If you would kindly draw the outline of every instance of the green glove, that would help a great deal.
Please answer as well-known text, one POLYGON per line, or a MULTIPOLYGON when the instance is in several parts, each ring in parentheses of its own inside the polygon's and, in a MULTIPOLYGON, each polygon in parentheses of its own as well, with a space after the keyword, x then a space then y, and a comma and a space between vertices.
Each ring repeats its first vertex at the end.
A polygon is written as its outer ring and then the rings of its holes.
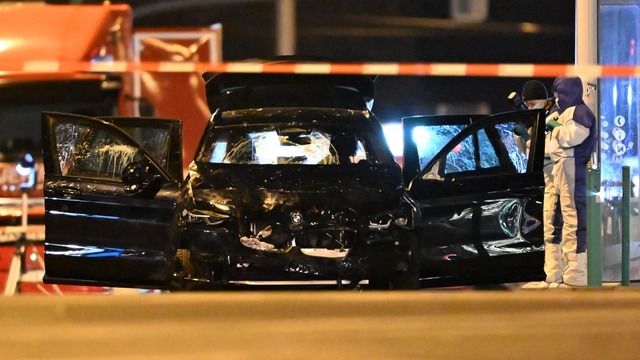
POLYGON ((551 130, 559 126, 562 126, 562 124, 557 121, 552 119, 546 122, 546 128, 550 130, 551 130))
POLYGON ((530 139, 531 138, 528 132, 526 127, 521 123, 517 123, 514 127, 514 128, 513 132, 517 135, 521 137, 526 141, 530 139))

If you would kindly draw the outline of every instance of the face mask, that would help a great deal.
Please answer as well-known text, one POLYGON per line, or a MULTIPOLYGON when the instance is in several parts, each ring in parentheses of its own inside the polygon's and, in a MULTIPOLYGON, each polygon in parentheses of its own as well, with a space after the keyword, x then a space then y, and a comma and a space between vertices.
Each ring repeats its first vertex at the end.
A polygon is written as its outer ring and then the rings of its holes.
POLYGON ((532 109, 540 109, 544 108, 544 103, 540 102, 542 103, 538 103, 533 106, 532 109))

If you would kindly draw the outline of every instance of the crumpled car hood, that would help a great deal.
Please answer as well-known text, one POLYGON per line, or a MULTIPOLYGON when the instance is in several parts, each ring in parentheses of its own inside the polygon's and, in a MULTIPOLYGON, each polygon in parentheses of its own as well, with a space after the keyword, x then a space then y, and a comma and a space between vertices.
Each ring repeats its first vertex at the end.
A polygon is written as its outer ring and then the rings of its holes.
POLYGON ((269 212, 277 208, 295 209, 301 211, 313 209, 320 211, 324 209, 347 210, 362 215, 373 214, 396 207, 402 194, 400 168, 396 165, 371 165, 365 164, 349 166, 283 166, 273 165, 259 166, 207 164, 199 163, 191 168, 189 181, 192 201, 199 210, 228 211, 227 215, 235 217, 269 212))

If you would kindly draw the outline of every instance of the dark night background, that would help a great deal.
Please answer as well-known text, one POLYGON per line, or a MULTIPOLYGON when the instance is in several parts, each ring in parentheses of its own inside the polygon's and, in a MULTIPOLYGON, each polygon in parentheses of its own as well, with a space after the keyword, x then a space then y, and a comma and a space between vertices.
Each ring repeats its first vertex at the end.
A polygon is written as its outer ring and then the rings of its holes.
MULTIPOLYGON (((574 64, 574 52, 575 2, 571 0, 488 0, 488 18, 482 23, 466 23, 450 18, 449 0, 297 0, 296 5, 296 55, 327 57, 336 61, 371 62, 548 63, 574 64)), ((131 1, 112 1, 112 3, 128 3, 133 7, 134 27, 182 26, 208 26, 219 22, 223 28, 223 61, 237 61, 249 58, 266 58, 276 56, 276 2, 272 0, 135 0, 131 1)), ((382 121, 396 121, 402 116, 442 112, 469 112, 469 104, 483 104, 493 113, 512 109, 505 97, 513 90, 521 91, 525 78, 414 77, 410 76, 396 77, 383 76, 376 79, 376 99, 373 110, 382 121)), ((553 78, 539 79, 550 87, 553 78)), ((83 3, 101 3, 101 1, 79 1, 83 3)), ((67 3, 70 1, 48 1, 54 3, 67 3)))

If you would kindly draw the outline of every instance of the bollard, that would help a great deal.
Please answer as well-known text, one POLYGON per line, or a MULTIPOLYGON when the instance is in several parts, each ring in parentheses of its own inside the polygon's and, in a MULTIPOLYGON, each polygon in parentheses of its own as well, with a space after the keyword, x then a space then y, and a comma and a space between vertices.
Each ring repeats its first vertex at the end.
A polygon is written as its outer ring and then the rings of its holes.
POLYGON ((594 169, 590 167, 587 172, 587 285, 590 287, 601 287, 602 285, 601 233, 601 216, 599 196, 600 186, 600 169, 594 169))
POLYGON ((622 166, 622 204, 621 227, 622 228, 621 251, 622 256, 621 259, 621 286, 630 286, 630 166, 622 166))

